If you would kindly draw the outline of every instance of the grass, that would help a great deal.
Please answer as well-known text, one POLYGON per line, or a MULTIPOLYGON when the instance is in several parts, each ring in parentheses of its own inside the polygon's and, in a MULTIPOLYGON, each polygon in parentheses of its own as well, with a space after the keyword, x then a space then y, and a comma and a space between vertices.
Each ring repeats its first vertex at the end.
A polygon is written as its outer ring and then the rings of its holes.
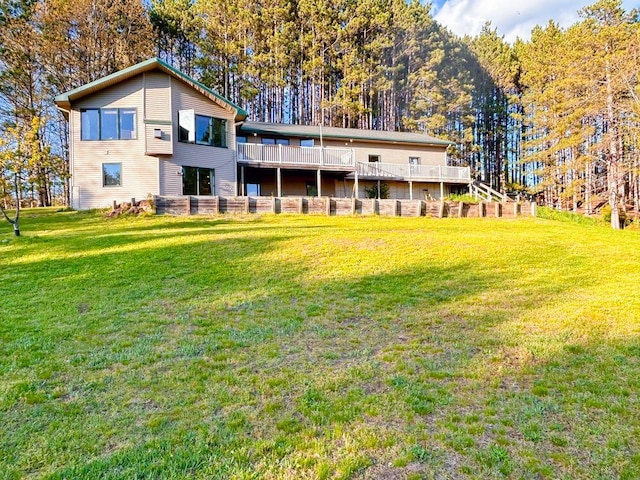
POLYGON ((352 218, 285 216, 198 218, 141 217, 105 220, 100 214, 33 210, 24 214, 23 237, 13 239, 8 225, 0 226, 0 478, 238 478, 334 478, 640 478, 640 295, 640 235, 630 231, 615 232, 602 227, 544 219, 450 219, 352 218))

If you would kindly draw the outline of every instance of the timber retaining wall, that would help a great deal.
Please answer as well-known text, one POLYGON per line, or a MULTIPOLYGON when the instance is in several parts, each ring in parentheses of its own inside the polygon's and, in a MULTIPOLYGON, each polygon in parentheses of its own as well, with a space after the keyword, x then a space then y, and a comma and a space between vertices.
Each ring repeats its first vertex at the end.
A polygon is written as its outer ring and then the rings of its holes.
POLYGON ((198 196, 155 196, 154 200, 157 214, 182 215, 252 214, 300 214, 342 216, 351 215, 370 215, 416 217, 420 216, 462 218, 499 217, 536 216, 536 203, 497 202, 475 203, 444 201, 432 201, 428 202, 420 200, 334 198, 328 197, 238 197, 198 196))

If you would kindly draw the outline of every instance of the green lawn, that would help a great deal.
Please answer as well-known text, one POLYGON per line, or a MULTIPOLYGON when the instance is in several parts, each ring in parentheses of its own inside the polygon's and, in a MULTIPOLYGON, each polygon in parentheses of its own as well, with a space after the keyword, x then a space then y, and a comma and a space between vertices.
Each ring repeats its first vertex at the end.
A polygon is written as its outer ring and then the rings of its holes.
POLYGON ((23 218, 23 237, 13 238, 9 224, 0 225, 0 478, 237 478, 241 479, 360 478, 400 479, 407 478, 640 478, 640 234, 636 231, 615 232, 604 227, 540 219, 500 219, 352 218, 285 216, 198 218, 147 217, 107 220, 99 213, 31 211, 23 218))

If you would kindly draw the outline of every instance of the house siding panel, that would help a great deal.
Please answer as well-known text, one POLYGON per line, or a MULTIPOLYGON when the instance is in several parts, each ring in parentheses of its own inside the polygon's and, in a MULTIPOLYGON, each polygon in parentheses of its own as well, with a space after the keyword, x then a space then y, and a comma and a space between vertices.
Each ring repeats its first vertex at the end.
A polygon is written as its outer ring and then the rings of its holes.
POLYGON ((234 127, 235 111, 221 107, 190 87, 177 80, 171 79, 171 94, 172 109, 171 113, 173 138, 177 139, 179 110, 193 109, 198 114, 206 115, 227 120, 227 148, 221 148, 202 145, 184 143, 173 141, 173 157, 160 160, 161 191, 163 195, 182 195, 182 179, 181 174, 182 166, 189 166, 215 169, 215 194, 222 196, 233 196, 236 192, 235 143, 235 131, 234 127))
POLYGON ((145 155, 145 146, 143 114, 143 77, 140 75, 95 94, 74 104, 70 114, 70 138, 73 145, 71 162, 72 170, 71 184, 73 197, 72 206, 77 209, 106 208, 113 201, 121 202, 147 195, 159 193, 158 178, 158 158, 145 155), (105 107, 124 108, 137 108, 136 120, 137 140, 81 141, 80 109, 105 107), (122 167, 122 185, 118 187, 104 187, 102 183, 102 163, 120 163, 122 167))
POLYGON ((167 74, 159 72, 148 72, 144 74, 144 85, 145 89, 144 98, 144 112, 146 147, 146 153, 154 155, 171 155, 173 152, 173 140, 171 120, 171 77, 167 74), (160 138, 155 137, 156 128, 160 130, 161 134, 160 138))

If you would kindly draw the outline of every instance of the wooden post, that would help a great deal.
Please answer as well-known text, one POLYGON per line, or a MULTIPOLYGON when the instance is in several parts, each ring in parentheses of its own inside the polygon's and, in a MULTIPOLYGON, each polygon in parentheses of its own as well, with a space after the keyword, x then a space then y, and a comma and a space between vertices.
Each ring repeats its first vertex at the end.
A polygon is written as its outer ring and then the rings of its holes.
MULTIPOLYGON (((330 216, 331 214, 331 197, 325 197, 326 200, 325 205, 325 212, 326 216, 330 216)), ((337 206, 336 207, 337 209, 337 206)))
POLYGON ((516 217, 520 215, 521 214, 521 210, 520 205, 517 201, 515 204, 514 202, 514 217, 516 217))
POLYGON ((191 196, 187 196, 185 197, 186 205, 186 215, 191 215, 191 196))
POLYGON ((418 207, 416 212, 416 216, 418 217, 422 216, 423 203, 425 203, 421 200, 418 200, 418 207))
POLYGON ((495 208, 495 217, 497 218, 502 216, 502 203, 498 202, 494 202, 495 208))
POLYGON ((537 217, 537 204, 534 200, 534 202, 531 202, 531 216, 533 217, 537 217))
POLYGON ((303 213, 303 198, 302 196, 298 198, 298 213, 301 214, 303 213))
POLYGON ((464 206, 464 202, 462 201, 460 201, 458 207, 458 216, 459 218, 463 218, 464 206))
POLYGON ((276 197, 271 197, 272 203, 272 213, 275 214, 276 214, 276 197))
POLYGON ((276 170, 277 190, 277 195, 278 197, 282 197, 281 178, 281 169, 278 167, 276 170))
POLYGON ((375 215, 377 213, 376 210, 376 198, 372 199, 371 200, 372 208, 371 206, 372 215, 375 215))
MULTIPOLYGON (((113 207, 112 207, 114 211, 117 209, 117 204, 116 200, 113 200, 113 207)), ((5 201, 5 206, 6 204, 6 199, 5 201)), ((7 209, 6 207, 5 210, 7 209)))
POLYGON ((478 216, 482 218, 482 217, 486 217, 486 204, 483 202, 479 202, 478 205, 478 216))
POLYGON ((131 200, 131 205, 132 209, 134 207, 136 202, 134 197, 132 197, 131 200))
POLYGON ((214 199, 215 199, 216 211, 217 214, 220 214, 220 196, 215 196, 214 199))
POLYGON ((393 200, 393 217, 398 216, 399 210, 399 200, 393 200))
POLYGON ((445 198, 441 197, 439 208, 438 217, 440 218, 444 218, 445 214, 445 204, 444 199, 445 198))
POLYGON ((244 198, 244 213, 248 214, 250 211, 250 207, 249 198, 250 197, 246 196, 244 198))
POLYGON ((354 192, 355 198, 356 199, 358 199, 359 192, 358 194, 359 187, 358 176, 358 172, 356 168, 355 175, 354 188, 355 194, 354 192))
POLYGON ((353 199, 352 197, 351 211, 351 215, 355 215, 356 213, 356 205, 357 199, 355 196, 353 199))

